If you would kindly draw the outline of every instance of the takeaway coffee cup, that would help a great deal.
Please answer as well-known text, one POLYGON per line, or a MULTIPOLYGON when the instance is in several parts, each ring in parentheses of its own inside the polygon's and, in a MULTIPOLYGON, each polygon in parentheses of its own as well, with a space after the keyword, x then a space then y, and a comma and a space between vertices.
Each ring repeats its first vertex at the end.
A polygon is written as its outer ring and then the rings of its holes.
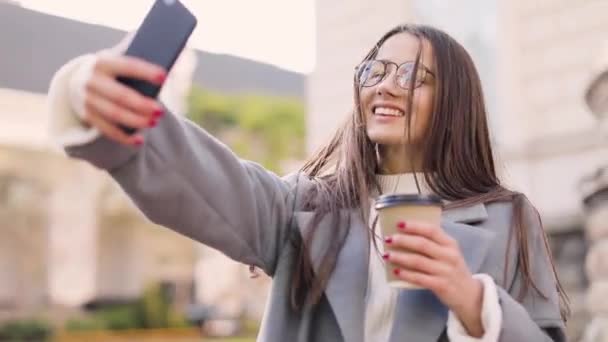
MULTIPOLYGON (((397 224, 401 221, 407 221, 409 220, 439 224, 441 219, 442 205, 440 198, 436 196, 409 194, 391 194, 380 196, 376 201, 375 208, 378 214, 378 221, 383 236, 389 236, 397 234, 407 234, 398 230, 397 224)), ((418 289, 419 287, 399 279, 394 273, 395 266, 389 262, 385 262, 385 270, 387 279, 390 286, 399 288, 410 289, 418 289)), ((401 248, 396 248, 389 245, 385 244, 385 248, 386 252, 404 250, 401 248)))

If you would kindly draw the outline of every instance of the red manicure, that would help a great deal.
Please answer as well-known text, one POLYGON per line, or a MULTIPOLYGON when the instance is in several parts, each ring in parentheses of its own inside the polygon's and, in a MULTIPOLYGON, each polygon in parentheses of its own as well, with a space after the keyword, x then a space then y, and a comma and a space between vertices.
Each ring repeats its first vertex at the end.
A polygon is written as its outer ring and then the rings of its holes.
POLYGON ((384 253, 386 254, 383 254, 382 258, 385 260, 388 260, 389 258, 389 253, 384 253))
POLYGON ((406 223, 402 221, 398 223, 397 226, 399 229, 404 230, 406 227, 406 223))
POLYGON ((400 273, 400 269, 394 269, 393 273, 398 276, 400 273))
POLYGON ((135 144, 135 145, 139 146, 143 144, 143 139, 140 137, 136 137, 134 142, 135 144))
POLYGON ((154 111, 153 115, 155 118, 159 118, 163 116, 164 115, 164 111, 162 109, 158 109, 154 111))
POLYGON ((392 237, 388 236, 390 237, 386 237, 385 240, 385 242, 388 244, 392 243, 393 241, 392 237))
POLYGON ((156 82, 160 84, 164 83, 166 79, 166 74, 163 73, 156 76, 156 82))
POLYGON ((155 127, 157 124, 157 120, 155 119, 151 119, 149 122, 150 127, 155 127))

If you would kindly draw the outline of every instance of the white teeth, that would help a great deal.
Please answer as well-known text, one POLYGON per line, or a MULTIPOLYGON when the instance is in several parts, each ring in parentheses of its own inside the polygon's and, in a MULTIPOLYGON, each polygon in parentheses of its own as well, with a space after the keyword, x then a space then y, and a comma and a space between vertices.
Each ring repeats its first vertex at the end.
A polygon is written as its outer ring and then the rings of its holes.
POLYGON ((403 111, 391 108, 383 107, 376 107, 374 111, 374 114, 379 115, 398 116, 404 116, 404 112, 403 111))

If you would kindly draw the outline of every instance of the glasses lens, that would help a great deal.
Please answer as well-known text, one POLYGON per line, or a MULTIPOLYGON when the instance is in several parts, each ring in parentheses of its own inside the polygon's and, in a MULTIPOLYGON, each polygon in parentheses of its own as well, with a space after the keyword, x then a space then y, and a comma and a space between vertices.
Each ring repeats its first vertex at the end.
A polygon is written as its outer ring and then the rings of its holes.
MULTIPOLYGON (((414 62, 408 62, 403 64, 402 64, 397 72, 397 81, 400 87, 405 89, 409 89, 411 81, 413 74, 414 66, 414 62)), ((424 80, 424 71, 423 67, 419 64, 416 76, 414 86, 416 88, 422 84, 424 80)))
POLYGON ((361 64, 359 68, 359 81, 362 86, 367 87, 373 86, 377 84, 384 78, 385 74, 385 67, 383 63, 379 61, 368 61, 361 64))

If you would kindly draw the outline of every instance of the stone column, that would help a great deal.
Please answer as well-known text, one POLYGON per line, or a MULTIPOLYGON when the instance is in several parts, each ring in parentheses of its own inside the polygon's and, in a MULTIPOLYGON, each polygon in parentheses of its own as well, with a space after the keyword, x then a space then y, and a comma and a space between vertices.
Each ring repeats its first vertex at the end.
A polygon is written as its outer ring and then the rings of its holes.
MULTIPOLYGON (((608 342, 608 158, 605 165, 599 168, 589 177, 581 182, 584 197, 583 201, 586 213, 585 218, 586 233, 590 246, 586 261, 586 269, 590 284, 589 291, 587 295, 587 308, 591 316, 591 321, 588 326, 583 341, 587 342, 608 342)), ((599 129, 604 138, 603 142, 608 143, 608 42, 606 42, 593 68, 594 75, 586 90, 584 98, 589 108, 599 121, 599 129)))
POLYGON ((586 211, 585 220, 586 233, 590 246, 586 261, 586 269, 590 284, 587 296, 587 308, 591 316, 591 320, 586 330, 584 342, 608 342, 608 167, 600 169, 593 175, 583 182, 585 194, 584 203, 586 211))

